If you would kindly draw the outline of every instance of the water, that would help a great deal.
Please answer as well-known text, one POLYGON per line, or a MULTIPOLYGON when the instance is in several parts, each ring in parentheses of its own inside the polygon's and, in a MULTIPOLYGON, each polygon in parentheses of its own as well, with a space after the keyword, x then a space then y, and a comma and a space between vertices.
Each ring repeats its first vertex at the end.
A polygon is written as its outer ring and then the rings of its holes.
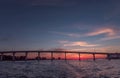
POLYGON ((107 60, 96 60, 95 62, 91 60, 82 61, 80 62, 76 60, 70 60, 66 62, 62 60, 56 60, 52 62, 48 60, 44 60, 46 61, 18 61, 14 62, 10 61, 0 62, 0 78, 120 78, 120 60, 113 60, 109 61, 107 60))

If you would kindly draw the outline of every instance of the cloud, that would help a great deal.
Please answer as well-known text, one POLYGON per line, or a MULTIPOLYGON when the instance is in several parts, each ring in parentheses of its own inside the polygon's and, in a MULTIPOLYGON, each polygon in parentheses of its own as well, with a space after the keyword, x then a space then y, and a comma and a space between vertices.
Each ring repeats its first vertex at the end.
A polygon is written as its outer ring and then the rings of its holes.
POLYGON ((94 36, 101 35, 102 34, 106 36, 101 38, 97 41, 105 41, 109 40, 118 39, 120 38, 120 34, 118 33, 120 33, 120 29, 119 28, 115 28, 107 27, 109 28, 104 28, 98 29, 94 31, 87 34, 85 35, 88 36, 94 36))
POLYGON ((119 50, 120 47, 118 46, 106 46, 102 47, 93 48, 89 47, 79 48, 69 48, 70 51, 75 51, 88 52, 107 52, 111 53, 116 52, 120 52, 120 48, 119 50))
POLYGON ((71 33, 57 32, 53 32, 53 33, 67 36, 72 37, 82 37, 95 36, 103 34, 104 35, 109 36, 113 36, 117 34, 118 32, 119 34, 119 29, 117 28, 113 28, 109 27, 107 28, 100 28, 90 32, 85 33, 85 34, 71 33))
POLYGON ((86 34, 86 36, 95 36, 103 34, 106 34, 108 36, 112 36, 117 34, 117 31, 111 28, 101 28, 103 29, 99 29, 92 32, 86 34))
POLYGON ((109 37, 102 38, 98 41, 103 41, 116 39, 120 39, 120 36, 113 36, 109 37))
POLYGON ((76 46, 87 47, 94 47, 99 45, 96 44, 91 44, 84 41, 72 41, 74 42, 70 41, 60 41, 58 42, 64 45, 62 46, 72 47, 76 46))
POLYGON ((59 32, 51 32, 53 33, 66 36, 73 37, 80 37, 80 34, 75 33, 71 33, 59 32))
POLYGON ((92 32, 90 32, 84 35, 86 37, 93 36, 102 35, 106 35, 103 37, 98 39, 97 41, 104 41, 116 39, 119 39, 120 38, 119 34, 120 36, 119 32, 120 34, 120 29, 118 28, 113 27, 115 28, 112 27, 107 27, 105 28, 101 28, 96 30, 92 32))
POLYGON ((57 41, 61 44, 68 43, 70 41, 64 40, 60 41, 57 41))
POLYGON ((101 35, 103 35, 103 37, 98 39, 97 41, 104 41, 108 40, 119 39, 120 38, 119 34, 120 36, 119 32, 120 34, 120 28, 113 26, 115 27, 110 26, 112 27, 108 26, 110 27, 107 26, 106 27, 98 28, 93 30, 89 32, 86 31, 85 33, 81 34, 83 32, 77 33, 73 33, 69 32, 71 33, 66 32, 68 33, 64 32, 52 32, 52 33, 60 35, 63 35, 68 37, 81 38, 89 37, 93 37, 101 35))

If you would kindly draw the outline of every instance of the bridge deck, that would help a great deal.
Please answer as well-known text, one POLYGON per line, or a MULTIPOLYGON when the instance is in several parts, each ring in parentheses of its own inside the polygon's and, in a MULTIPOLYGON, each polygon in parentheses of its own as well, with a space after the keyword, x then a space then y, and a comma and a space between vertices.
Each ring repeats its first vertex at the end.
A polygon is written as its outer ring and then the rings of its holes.
MULTIPOLYGON (((11 58, 12 56, 12 60, 15 60, 15 54, 18 53, 25 53, 25 59, 23 60, 26 60, 28 55, 28 53, 38 53, 37 57, 38 55, 38 58, 40 58, 40 53, 51 53, 51 60, 53 60, 53 53, 64 53, 65 54, 64 58, 65 56, 65 60, 67 60, 66 57, 67 59, 66 54, 70 53, 74 53, 79 55, 79 60, 81 60, 80 54, 92 54, 93 56, 93 60, 95 61, 96 60, 96 56, 94 55, 98 54, 107 55, 108 56, 110 54, 117 54, 115 53, 100 52, 87 52, 73 51, 41 51, 38 50, 34 51, 0 51, 0 60, 3 60, 3 56, 7 53, 12 53, 11 58)), ((120 54, 120 53, 116 53, 119 54, 120 54)), ((39 60, 40 59, 38 59, 38 60, 39 60)))

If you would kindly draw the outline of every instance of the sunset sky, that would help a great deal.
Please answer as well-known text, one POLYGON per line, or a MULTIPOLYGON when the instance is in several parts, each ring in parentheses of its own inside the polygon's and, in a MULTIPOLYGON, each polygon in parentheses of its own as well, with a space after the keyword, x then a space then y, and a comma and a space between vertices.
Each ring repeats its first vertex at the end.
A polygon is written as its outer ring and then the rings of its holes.
POLYGON ((89 51, 116 52, 120 52, 120 0, 0 0, 0 50, 42 50, 46 50, 63 49, 79 51, 89 51))

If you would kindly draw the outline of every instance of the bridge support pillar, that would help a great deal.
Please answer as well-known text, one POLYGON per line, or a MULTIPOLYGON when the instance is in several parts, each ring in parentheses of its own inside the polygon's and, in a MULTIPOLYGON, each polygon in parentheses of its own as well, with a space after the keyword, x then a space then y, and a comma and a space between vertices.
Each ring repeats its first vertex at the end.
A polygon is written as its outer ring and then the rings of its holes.
POLYGON ((93 55, 93 60, 95 61, 96 60, 95 55, 94 53, 93 55))
POLYGON ((1 55, 0 60, 3 61, 3 57, 4 53, 1 53, 1 55))
POLYGON ((81 61, 80 52, 79 54, 79 61, 81 61))
POLYGON ((66 51, 65 54, 65 62, 67 60, 66 55, 66 51))
POLYGON ((111 60, 110 55, 111 54, 106 54, 106 59, 111 60))
POLYGON ((36 59, 40 60, 41 56, 40 58, 40 52, 38 52, 38 58, 36 59))
POLYGON ((27 60, 28 52, 25 52, 25 60, 27 60))
POLYGON ((53 52, 51 52, 51 60, 52 62, 54 58, 53 57, 53 52))
POLYGON ((13 55, 12 60, 15 61, 15 52, 13 52, 13 55))

